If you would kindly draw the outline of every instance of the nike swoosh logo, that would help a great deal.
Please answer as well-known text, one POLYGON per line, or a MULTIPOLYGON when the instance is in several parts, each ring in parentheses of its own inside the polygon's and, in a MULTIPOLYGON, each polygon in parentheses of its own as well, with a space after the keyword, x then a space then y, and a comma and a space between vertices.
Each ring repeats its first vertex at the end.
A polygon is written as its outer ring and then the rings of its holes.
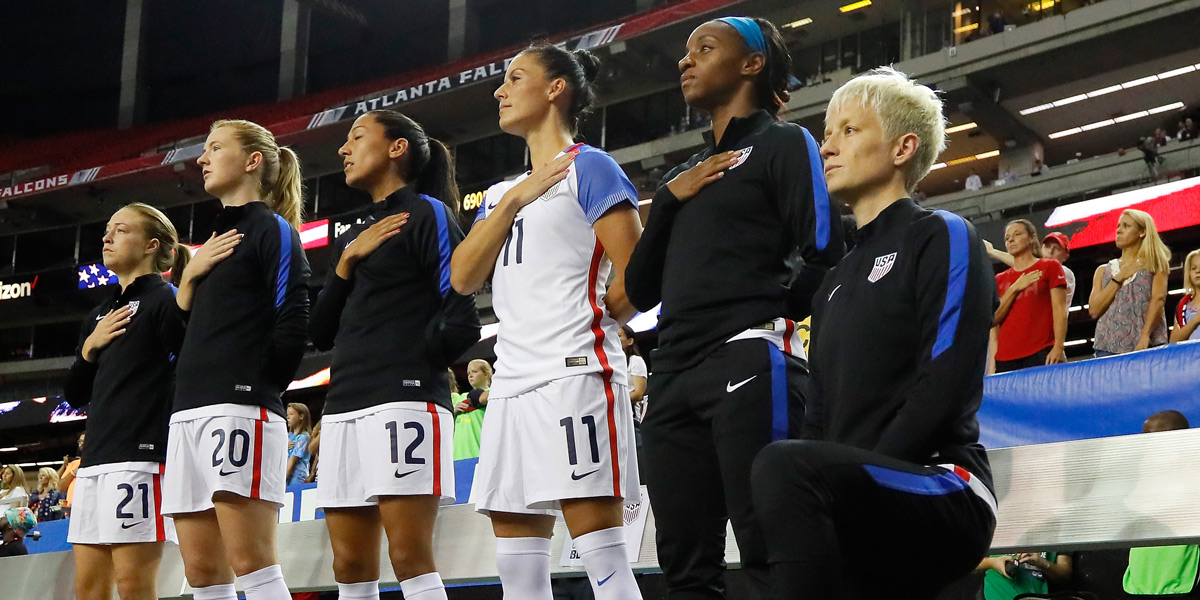
POLYGON ((143 522, 139 522, 131 524, 123 523, 121 525, 122 529, 129 529, 138 525, 142 524, 144 521, 143 522))
POLYGON ((418 468, 417 470, 413 470, 408 472, 402 473, 401 473, 397 470, 394 474, 395 478, 403 478, 416 472, 420 470, 418 468))
POLYGON ((757 374, 736 384, 727 383, 726 391, 731 393, 738 389, 757 377, 757 374))
POLYGON ((240 470, 236 470, 229 472, 225 472, 224 470, 220 470, 219 473, 220 476, 227 476, 238 473, 239 471, 240 470))
POLYGON ((596 469, 583 474, 579 475, 573 472, 571 476, 573 480, 580 480, 597 472, 600 469, 596 469))
POLYGON ((615 571, 608 576, 603 579, 597 581, 597 587, 602 586, 608 581, 615 575, 615 571))
POLYGON ((826 301, 830 301, 835 293, 842 287, 842 284, 840 284, 834 288, 829 295, 826 301))

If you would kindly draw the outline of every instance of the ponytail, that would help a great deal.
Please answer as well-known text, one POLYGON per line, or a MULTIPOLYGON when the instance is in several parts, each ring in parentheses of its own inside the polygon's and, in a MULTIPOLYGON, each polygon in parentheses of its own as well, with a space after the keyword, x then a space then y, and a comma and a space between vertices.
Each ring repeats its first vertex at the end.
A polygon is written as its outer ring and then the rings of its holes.
POLYGON ((147 204, 136 202, 122 207, 136 213, 140 216, 142 229, 147 239, 157 240, 159 244, 158 250, 154 257, 153 269, 160 274, 171 270, 172 283, 178 284, 179 279, 191 256, 187 248, 179 243, 177 232, 174 226, 167 216, 160 210, 147 204))
POLYGON ((456 181, 453 159, 449 149, 441 141, 429 137, 429 159, 426 165, 417 175, 413 188, 418 192, 439 199, 450 207, 452 213, 457 217, 459 213, 458 208, 461 199, 461 195, 456 181))
POLYGON ((171 266, 170 283, 178 287, 182 279, 183 273, 192 256, 189 247, 177 242, 174 246, 174 255, 171 266))
POLYGON ((299 159, 293 150, 288 147, 279 147, 279 173, 276 183, 269 191, 269 195, 266 200, 271 209, 287 221, 298 231, 302 223, 304 203, 303 194, 303 179, 299 159))
POLYGON ((405 182, 412 186, 414 191, 437 199, 446 204, 454 215, 459 215, 460 192, 455 179, 455 170, 452 156, 448 148, 441 142, 429 136, 419 124, 410 118, 396 111, 390 110, 375 110, 368 113, 383 127, 387 139, 392 140, 404 139, 408 141, 409 155, 405 169, 401 175, 405 182))
POLYGON ((258 152, 263 155, 263 165, 262 176, 259 182, 259 195, 271 209, 298 230, 301 226, 303 213, 303 180, 299 159, 290 148, 279 145, 271 132, 260 125, 246 120, 220 120, 213 123, 210 131, 223 127, 234 129, 235 137, 247 153, 258 152))

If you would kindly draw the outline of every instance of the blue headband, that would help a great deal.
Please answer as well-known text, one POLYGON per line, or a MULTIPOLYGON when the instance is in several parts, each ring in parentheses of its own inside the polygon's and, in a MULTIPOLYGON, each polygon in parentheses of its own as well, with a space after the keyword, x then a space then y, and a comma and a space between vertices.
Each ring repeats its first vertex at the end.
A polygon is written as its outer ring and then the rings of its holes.
POLYGON ((735 28, 743 38, 750 51, 760 53, 767 54, 767 48, 766 43, 761 29, 755 21, 747 17, 724 17, 717 20, 730 25, 735 28))

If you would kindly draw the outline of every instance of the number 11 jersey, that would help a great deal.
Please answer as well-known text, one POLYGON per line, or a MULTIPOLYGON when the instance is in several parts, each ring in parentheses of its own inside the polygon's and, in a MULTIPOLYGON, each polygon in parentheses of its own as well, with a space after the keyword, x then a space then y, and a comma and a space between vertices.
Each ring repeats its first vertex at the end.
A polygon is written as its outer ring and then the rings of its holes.
MULTIPOLYGON (((518 212, 497 260, 492 280, 493 307, 500 322, 495 350, 498 358, 491 390, 492 397, 514 397, 558 378, 585 373, 601 373, 616 383, 627 384, 626 363, 617 334, 618 324, 608 313, 605 303, 606 288, 612 266, 593 229, 593 224, 615 206, 628 202, 636 209, 637 191, 614 160, 606 152, 580 143, 565 152, 579 151, 565 178, 518 212)), ((486 219, 509 190, 530 175, 526 173, 516 179, 492 185, 479 209, 476 222, 486 219)))

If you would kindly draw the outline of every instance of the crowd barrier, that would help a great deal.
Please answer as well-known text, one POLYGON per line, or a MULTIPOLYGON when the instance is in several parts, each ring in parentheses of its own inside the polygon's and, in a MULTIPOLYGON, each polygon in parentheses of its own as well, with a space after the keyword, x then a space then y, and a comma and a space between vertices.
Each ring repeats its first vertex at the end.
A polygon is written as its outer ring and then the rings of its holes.
MULTIPOLYGON (((1181 344, 1129 355, 988 377, 980 418, 993 469, 999 512, 993 552, 1090 550, 1142 546, 1200 543, 1200 512, 1194 500, 1200 496, 1200 430, 1139 434, 1144 417, 1159 410, 1176 409, 1195 419, 1200 408, 1200 344, 1181 344)), ((277 545, 286 580, 293 591, 334 589, 331 548, 311 484, 292 488, 281 514, 277 545)), ((466 504, 443 507, 435 531, 435 555, 443 578, 450 586, 497 581, 494 559, 495 542, 489 521, 466 504)), ((73 598, 73 554, 65 549, 65 521, 41 524, 42 541, 30 543, 41 553, 0 560, 0 576, 9 597, 29 600, 73 598)), ((645 496, 643 502, 626 506, 626 530, 632 564, 637 572, 658 571, 654 518, 645 496)), ((158 577, 161 598, 189 597, 177 548, 168 544, 158 577)), ((554 576, 583 576, 583 569, 573 557, 564 522, 556 523, 552 560, 554 576)), ((455 463, 460 503, 469 492, 473 460, 455 463)), ((741 558, 732 535, 727 535, 726 561, 735 566, 741 558)), ((381 584, 386 588, 398 585, 389 565, 383 564, 381 584)))

